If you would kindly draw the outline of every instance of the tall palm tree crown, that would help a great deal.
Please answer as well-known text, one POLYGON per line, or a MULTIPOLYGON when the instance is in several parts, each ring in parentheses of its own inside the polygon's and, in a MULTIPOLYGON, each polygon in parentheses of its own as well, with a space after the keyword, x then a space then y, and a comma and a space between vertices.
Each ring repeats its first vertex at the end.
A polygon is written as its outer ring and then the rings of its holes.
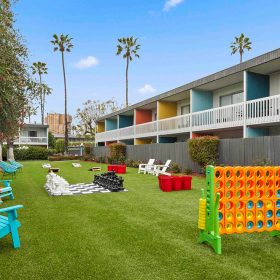
POLYGON ((46 65, 46 63, 38 61, 39 62, 34 62, 31 67, 32 69, 32 74, 38 74, 39 76, 40 81, 43 74, 47 74, 48 69, 46 65))
POLYGON ((64 59, 64 52, 70 52, 73 47, 72 40, 74 38, 69 37, 69 35, 66 35, 62 34, 59 36, 56 34, 53 35, 53 39, 51 42, 54 46, 54 52, 59 51, 61 52, 62 63, 64 82, 65 102, 65 114, 64 118, 65 122, 65 154, 69 153, 68 152, 68 132, 67 113, 67 94, 66 77, 64 59))
POLYGON ((141 45, 137 44, 138 38, 134 38, 133 36, 131 37, 123 38, 119 38, 118 40, 119 44, 117 46, 117 51, 116 55, 118 55, 118 56, 122 54, 123 59, 127 60, 126 61, 126 106, 128 106, 128 72, 129 64, 133 59, 133 57, 139 58, 140 57, 138 53, 139 50, 141 45))
POLYGON ((235 41, 231 43, 230 47, 232 51, 231 54, 232 55, 238 52, 239 52, 240 56, 240 63, 242 63, 243 59, 243 55, 245 50, 251 51, 250 50, 252 49, 251 44, 252 44, 249 38, 247 37, 245 37, 244 33, 240 33, 242 34, 238 37, 235 37, 235 41))
POLYGON ((40 87, 39 88, 39 96, 41 112, 41 124, 44 124, 44 112, 45 98, 46 94, 50 94, 50 89, 45 87, 47 86, 45 85, 43 85, 42 82, 42 75, 48 73, 48 69, 46 65, 46 63, 38 61, 39 62, 34 62, 31 67, 32 71, 32 74, 38 74, 39 78, 40 87))

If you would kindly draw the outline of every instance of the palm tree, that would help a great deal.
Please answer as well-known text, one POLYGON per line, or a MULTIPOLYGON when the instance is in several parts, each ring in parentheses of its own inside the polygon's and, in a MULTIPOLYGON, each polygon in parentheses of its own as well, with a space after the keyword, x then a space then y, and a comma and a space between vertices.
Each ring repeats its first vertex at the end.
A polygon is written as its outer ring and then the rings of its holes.
POLYGON ((65 117, 64 115, 65 121, 65 154, 69 153, 68 152, 68 131, 67 112, 67 96, 66 77, 65 71, 64 56, 64 52, 70 52, 73 47, 72 40, 74 38, 71 38, 67 35, 61 34, 59 38, 56 34, 53 35, 53 39, 51 42, 54 46, 54 52, 59 51, 61 52, 62 63, 64 82, 65 104, 65 117))
POLYGON ((45 124, 44 123, 45 98, 47 93, 44 89, 43 91, 42 76, 43 74, 47 74, 48 68, 46 67, 46 63, 38 61, 39 62, 34 62, 32 66, 31 67, 33 76, 34 74, 38 74, 39 76, 39 85, 40 83, 39 92, 39 96, 41 112, 41 124, 45 124))
POLYGON ((244 33, 240 33, 242 34, 238 37, 235 37, 235 41, 231 43, 231 47, 230 45, 231 51, 232 49, 231 55, 236 54, 234 53, 239 52, 240 56, 240 63, 242 63, 244 51, 246 50, 250 51, 251 49, 251 44, 252 44, 249 38, 247 37, 245 37, 244 33))
POLYGON ((119 38, 118 41, 120 44, 117 45, 117 51, 116 55, 120 55, 123 54, 123 58, 126 59, 126 108, 128 105, 128 75, 129 63, 133 60, 133 56, 137 57, 138 58, 140 57, 138 53, 137 53, 140 48, 140 45, 138 44, 137 43, 138 38, 134 38, 133 36, 131 37, 123 38, 119 38))

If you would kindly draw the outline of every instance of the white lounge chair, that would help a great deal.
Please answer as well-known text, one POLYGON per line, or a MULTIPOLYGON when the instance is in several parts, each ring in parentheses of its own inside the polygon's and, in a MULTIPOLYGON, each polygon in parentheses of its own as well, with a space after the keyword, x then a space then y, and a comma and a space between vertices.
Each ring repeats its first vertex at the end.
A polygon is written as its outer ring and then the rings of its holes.
POLYGON ((150 172, 148 171, 151 171, 154 166, 155 159, 150 159, 147 164, 139 164, 138 174, 139 173, 143 173, 145 174, 150 172))
POLYGON ((153 169, 151 173, 154 175, 159 176, 160 174, 165 175, 171 176, 171 174, 167 172, 166 171, 169 166, 171 162, 171 160, 167 160, 165 164, 163 165, 154 165, 153 169))

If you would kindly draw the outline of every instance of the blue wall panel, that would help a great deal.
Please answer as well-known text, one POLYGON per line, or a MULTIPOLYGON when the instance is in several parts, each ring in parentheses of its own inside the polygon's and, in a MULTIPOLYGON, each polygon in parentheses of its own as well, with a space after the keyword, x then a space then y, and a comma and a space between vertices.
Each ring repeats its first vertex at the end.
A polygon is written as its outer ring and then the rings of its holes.
POLYGON ((246 85, 247 97, 247 101, 249 101, 255 99, 261 98, 269 96, 269 76, 255 73, 250 72, 246 72, 246 85))
POLYGON ((119 115, 119 128, 122 128, 132 126, 134 122, 133 120, 133 116, 129 116, 119 115))
POLYGON ((117 120, 113 119, 106 119, 105 122, 105 127, 106 131, 108 131, 112 130, 117 129, 117 120))
POLYGON ((192 90, 192 94, 191 98, 192 102, 192 112, 196 112, 205 110, 213 108, 213 93, 208 91, 194 90, 192 90))

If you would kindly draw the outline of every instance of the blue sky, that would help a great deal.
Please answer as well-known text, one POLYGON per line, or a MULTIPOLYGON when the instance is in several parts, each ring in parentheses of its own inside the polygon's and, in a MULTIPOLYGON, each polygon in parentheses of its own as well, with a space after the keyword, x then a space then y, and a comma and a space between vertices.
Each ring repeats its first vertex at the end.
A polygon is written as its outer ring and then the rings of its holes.
POLYGON ((253 41, 253 48, 251 52, 245 54, 245 60, 280 47, 280 22, 279 17, 280 1, 240 0, 231 1, 227 0, 213 0, 209 1, 201 0, 120 0, 116 1, 112 0, 97 1, 93 0, 56 0, 19 0, 15 7, 17 26, 25 38, 30 52, 30 62, 43 61, 47 63, 49 73, 44 79, 53 90, 53 94, 47 98, 46 112, 64 112, 63 82, 60 53, 54 53, 50 41, 54 33, 61 34, 69 34, 73 37, 74 49, 70 54, 66 54, 66 65, 69 99, 69 112, 74 115, 77 108, 81 106, 83 102, 89 99, 107 100, 113 97, 117 100, 119 104, 123 104, 125 99, 125 61, 115 55, 116 50, 117 38, 132 35, 138 38, 141 45, 140 58, 133 61, 130 68, 129 79, 129 103, 131 104, 158 94, 238 63, 239 57, 230 55, 229 45, 233 37, 243 32, 253 41))

